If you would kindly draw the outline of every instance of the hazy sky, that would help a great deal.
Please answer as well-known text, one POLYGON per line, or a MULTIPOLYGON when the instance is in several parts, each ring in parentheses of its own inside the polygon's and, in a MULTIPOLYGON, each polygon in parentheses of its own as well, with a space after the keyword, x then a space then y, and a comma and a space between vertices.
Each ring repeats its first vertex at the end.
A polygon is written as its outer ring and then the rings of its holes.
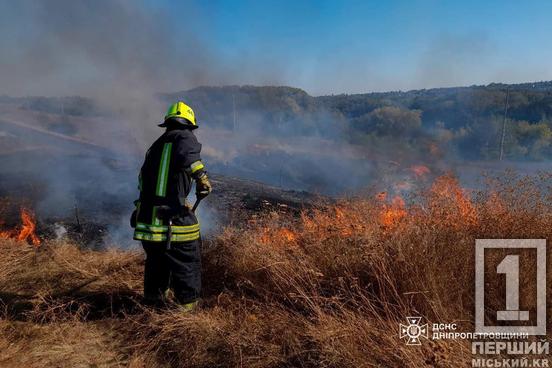
POLYGON ((552 1, 350 1, 296 1, 212 1, 202 2, 201 10, 212 17, 208 24, 210 38, 228 63, 239 63, 252 69, 250 84, 261 78, 267 64, 279 71, 284 83, 300 86, 312 93, 350 92, 403 89, 487 83, 495 81, 515 82, 552 79, 552 1))
POLYGON ((184 1, 176 0, 18 1, 0 0, 0 94, 73 94, 105 88, 113 81, 118 81, 117 89, 138 89, 146 83, 149 90, 182 90, 201 84, 273 84, 297 86, 312 94, 347 93, 508 82, 552 80, 552 21, 552 1, 323 1, 280 0, 276 1, 184 1))

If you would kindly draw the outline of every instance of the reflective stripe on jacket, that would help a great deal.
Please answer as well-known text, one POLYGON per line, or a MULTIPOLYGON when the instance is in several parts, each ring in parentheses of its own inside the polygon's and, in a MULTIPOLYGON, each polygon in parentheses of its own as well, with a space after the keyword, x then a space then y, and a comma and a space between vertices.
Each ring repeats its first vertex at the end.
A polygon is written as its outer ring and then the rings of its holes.
POLYGON ((194 214, 185 207, 185 200, 192 188, 192 177, 204 168, 200 158, 201 145, 189 128, 168 130, 152 144, 147 153, 139 175, 140 198, 137 204, 137 223, 134 234, 134 239, 158 242, 167 241, 168 219, 172 219, 171 234, 171 240, 176 242, 197 240, 200 236, 199 224, 194 214))

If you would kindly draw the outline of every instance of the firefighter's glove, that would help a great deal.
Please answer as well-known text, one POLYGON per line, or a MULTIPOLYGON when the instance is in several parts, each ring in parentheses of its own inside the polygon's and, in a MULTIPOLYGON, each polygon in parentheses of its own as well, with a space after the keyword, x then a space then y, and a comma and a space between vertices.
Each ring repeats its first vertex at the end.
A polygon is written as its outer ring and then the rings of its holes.
POLYGON ((202 175, 196 179, 196 197, 201 198, 203 198, 207 196, 211 193, 212 189, 211 183, 210 182, 206 173, 202 173, 202 175))
POLYGON ((186 198, 184 206, 188 211, 191 211, 193 207, 193 206, 186 198))

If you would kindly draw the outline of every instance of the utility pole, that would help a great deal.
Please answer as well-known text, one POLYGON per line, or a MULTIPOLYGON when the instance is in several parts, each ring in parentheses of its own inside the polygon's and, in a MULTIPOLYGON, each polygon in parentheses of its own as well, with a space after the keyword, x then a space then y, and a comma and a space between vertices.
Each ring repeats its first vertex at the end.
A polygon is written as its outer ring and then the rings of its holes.
POLYGON ((502 132, 500 146, 500 150, 499 161, 503 161, 504 149, 505 134, 506 130, 507 116, 509 100, 510 91, 510 87, 508 85, 507 89, 505 105, 503 121, 502 132))
POLYGON ((236 110, 235 99, 235 95, 233 92, 232 96, 233 108, 233 128, 234 132, 237 131, 237 123, 236 110))

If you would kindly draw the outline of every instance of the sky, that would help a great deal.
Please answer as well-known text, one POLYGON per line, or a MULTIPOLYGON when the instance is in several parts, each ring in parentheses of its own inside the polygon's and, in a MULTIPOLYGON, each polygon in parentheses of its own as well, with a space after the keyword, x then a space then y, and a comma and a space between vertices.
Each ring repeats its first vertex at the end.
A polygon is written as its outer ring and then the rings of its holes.
POLYGON ((106 89, 116 90, 116 95, 128 90, 153 92, 182 90, 201 85, 251 84, 256 85, 288 85, 301 88, 313 95, 399 90, 508 82, 552 80, 552 49, 549 45, 552 37, 552 1, 446 1, 442 0, 380 1, 281 0, 277 1, 201 0, 22 0, 18 1, 0 0, 0 94, 15 95, 104 94, 106 89))
POLYGON ((313 94, 346 93, 478 84, 494 82, 520 82, 552 79, 552 49, 549 45, 552 38, 552 1, 446 1, 442 0, 406 1, 284 1, 202 1, 199 10, 207 16, 208 39, 228 64, 241 64, 252 71, 243 83, 272 82, 271 78, 276 77, 278 82, 298 86, 313 94))

